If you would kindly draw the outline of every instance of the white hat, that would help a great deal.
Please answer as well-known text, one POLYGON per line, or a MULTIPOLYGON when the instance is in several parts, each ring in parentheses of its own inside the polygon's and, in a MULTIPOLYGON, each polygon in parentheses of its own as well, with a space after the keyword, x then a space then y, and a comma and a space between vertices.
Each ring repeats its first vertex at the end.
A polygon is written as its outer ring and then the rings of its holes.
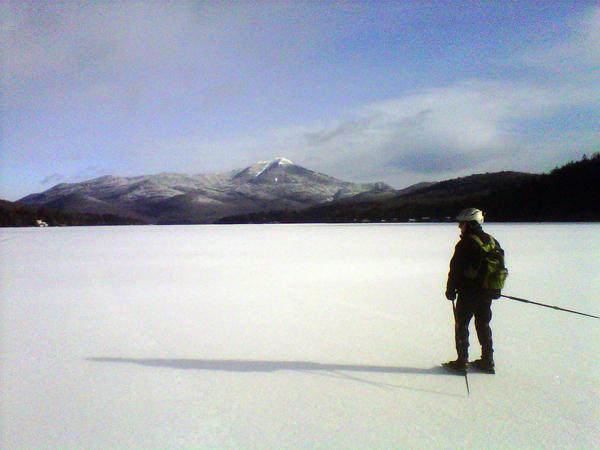
POLYGON ((460 222, 467 222, 474 221, 480 224, 484 223, 484 218, 483 213, 481 210, 474 208, 469 208, 462 210, 456 218, 460 222))

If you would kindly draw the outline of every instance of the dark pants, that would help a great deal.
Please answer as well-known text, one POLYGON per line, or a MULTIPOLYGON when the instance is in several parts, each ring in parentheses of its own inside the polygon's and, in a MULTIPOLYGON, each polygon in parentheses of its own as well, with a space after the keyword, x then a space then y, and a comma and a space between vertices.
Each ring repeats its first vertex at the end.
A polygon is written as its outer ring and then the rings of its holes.
POLYGON ((459 293, 456 305, 455 328, 455 335, 456 347, 459 359, 468 360, 469 334, 469 325, 472 318, 475 317, 475 326, 479 342, 482 349, 482 356, 484 359, 493 357, 493 350, 492 331, 489 324, 492 318, 491 304, 493 300, 487 295, 477 294, 473 295, 463 294, 459 293))

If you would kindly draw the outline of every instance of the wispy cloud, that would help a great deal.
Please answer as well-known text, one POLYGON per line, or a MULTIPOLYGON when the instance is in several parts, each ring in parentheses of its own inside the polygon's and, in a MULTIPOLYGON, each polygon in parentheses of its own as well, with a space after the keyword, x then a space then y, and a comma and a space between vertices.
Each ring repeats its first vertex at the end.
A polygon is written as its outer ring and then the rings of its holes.
POLYGON ((567 72, 572 78, 584 75, 595 75, 597 81, 600 64, 600 7, 589 8, 583 13, 571 19, 570 26, 571 33, 567 38, 560 42, 545 48, 536 48, 528 50, 521 58, 522 62, 530 66, 537 67, 553 72, 567 72))
MULTIPOLYGON (((522 123, 535 120, 550 120, 566 108, 594 106, 599 99, 597 91, 588 87, 560 86, 540 86, 530 82, 506 82, 473 80, 444 88, 427 90, 417 94, 365 106, 346 114, 350 118, 333 122, 327 125, 274 130, 254 142, 240 143, 240 149, 250 160, 264 156, 265 148, 273 150, 273 154, 284 154, 298 161, 313 164, 320 170, 352 178, 368 179, 377 176, 396 182, 410 174, 446 175, 465 171, 510 169, 513 162, 520 162, 519 151, 531 151, 528 133, 522 123)), ((548 131, 545 142, 536 149, 539 155, 528 155, 534 159, 554 158, 553 148, 567 147, 576 144, 559 129, 548 131)))
MULTIPOLYGON (((194 27, 189 3, 175 2, 171 5, 164 3, 131 2, 24 2, 7 2, 3 10, 2 52, 7 63, 3 71, 2 83, 8 92, 20 93, 34 88, 41 97, 62 95, 69 90, 89 96, 81 100, 103 100, 124 94, 122 90, 134 84, 143 84, 146 71, 156 72, 154 64, 174 64, 181 55, 182 42, 186 32, 194 27)), ((211 21, 207 20, 201 25, 208 27, 211 21)))
POLYGON ((65 179, 65 176, 61 174, 55 173, 54 174, 44 177, 40 184, 44 185, 55 184, 59 183, 65 179))
POLYGON ((398 186, 427 177, 436 178, 485 171, 521 169, 531 170, 526 164, 552 166, 557 152, 570 148, 576 153, 585 151, 586 147, 597 145, 592 133, 574 135, 561 128, 545 130, 544 136, 532 138, 531 133, 524 124, 533 121, 550 121, 563 110, 575 107, 594 107, 600 99, 598 92, 590 87, 566 85, 538 85, 533 82, 507 82, 472 80, 444 88, 432 89, 396 99, 370 104, 345 113, 345 118, 328 123, 269 130, 258 136, 209 143, 194 137, 165 142, 154 148, 142 145, 146 158, 156 155, 156 168, 161 167, 160 156, 167 153, 176 161, 186 161, 191 166, 203 164, 214 169, 234 168, 276 155, 284 155, 301 164, 343 178, 362 181, 382 179, 398 186))
POLYGON ((586 116, 597 115, 600 102, 600 8, 592 8, 572 23, 572 33, 562 41, 549 47, 526 50, 523 58, 527 65, 535 65, 550 72, 547 77, 527 76, 517 81, 474 79, 365 106, 350 113, 351 118, 311 130, 300 130, 295 138, 288 136, 286 144, 300 157, 318 164, 323 170, 358 178, 379 176, 397 184, 404 179, 417 179, 421 175, 441 176, 468 173, 479 170, 532 169, 537 166, 546 167, 562 163, 557 158, 598 150, 600 130, 592 125, 591 130, 586 116), (576 108, 580 113, 569 119, 560 116, 576 108))
MULTIPOLYGON (((237 81, 246 76, 252 76, 256 68, 279 70, 307 58, 325 40, 336 32, 327 28, 329 21, 323 20, 304 28, 298 24, 307 23, 314 8, 303 3, 283 2, 191 2, 187 1, 153 2, 130 0, 115 2, 43 2, 23 0, 2 2, 0 45, 3 67, 0 80, 7 95, 6 101, 22 102, 25 93, 36 92, 29 100, 64 99, 65 95, 77 95, 80 101, 117 101, 132 96, 156 99, 162 97, 175 98, 191 94, 203 96, 208 105, 236 94, 240 87, 237 81)), ((326 9, 336 8, 326 4, 326 9)))

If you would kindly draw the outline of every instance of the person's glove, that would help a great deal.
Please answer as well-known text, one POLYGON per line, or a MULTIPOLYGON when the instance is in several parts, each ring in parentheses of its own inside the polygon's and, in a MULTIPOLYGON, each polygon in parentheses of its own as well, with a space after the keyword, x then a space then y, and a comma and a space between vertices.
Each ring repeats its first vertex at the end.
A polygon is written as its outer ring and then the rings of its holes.
POLYGON ((445 293, 446 298, 451 301, 454 301, 456 298, 456 291, 452 290, 447 290, 445 293))

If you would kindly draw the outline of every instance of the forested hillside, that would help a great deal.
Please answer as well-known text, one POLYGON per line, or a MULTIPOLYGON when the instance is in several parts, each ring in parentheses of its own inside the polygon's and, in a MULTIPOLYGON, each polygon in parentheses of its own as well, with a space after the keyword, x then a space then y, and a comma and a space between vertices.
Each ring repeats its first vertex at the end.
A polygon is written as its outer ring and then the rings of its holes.
POLYGON ((36 226, 36 221, 40 220, 46 223, 50 226, 102 225, 118 225, 141 224, 144 223, 135 219, 120 217, 115 215, 107 214, 98 215, 85 213, 67 213, 56 210, 45 208, 38 208, 7 201, 0 199, 0 227, 19 227, 36 226))
POLYGON ((546 174, 538 175, 509 172, 475 175, 437 183, 403 194, 364 198, 359 197, 332 202, 303 210, 274 212, 225 218, 221 223, 267 223, 271 222, 292 223, 384 221, 400 222, 415 221, 451 221, 458 211, 466 207, 477 207, 485 210, 487 221, 600 221, 600 154, 595 153, 592 157, 569 163, 546 174))

